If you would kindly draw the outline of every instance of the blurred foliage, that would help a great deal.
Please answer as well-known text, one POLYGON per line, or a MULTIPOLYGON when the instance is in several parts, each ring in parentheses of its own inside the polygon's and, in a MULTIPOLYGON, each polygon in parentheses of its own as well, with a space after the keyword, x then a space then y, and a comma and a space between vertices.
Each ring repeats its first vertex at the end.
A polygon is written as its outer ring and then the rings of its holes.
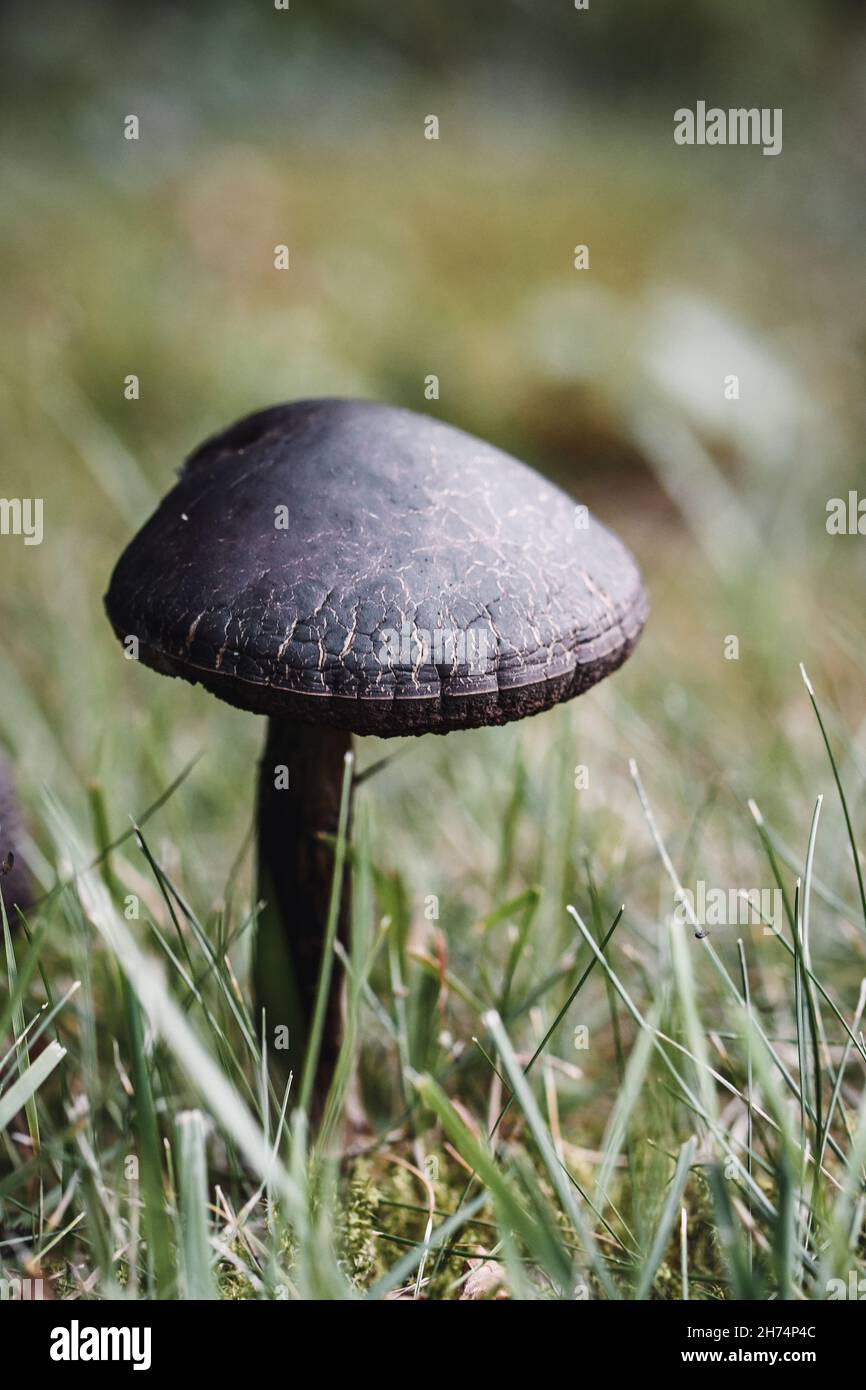
MULTIPOLYGON (((864 557, 857 537, 827 537, 823 507, 862 473, 864 353, 861 283, 864 188, 856 93, 866 61, 860 12, 847 5, 654 4, 577 12, 567 6, 302 4, 283 13, 264 6, 88 6, 71 21, 65 7, 6 6, 2 13, 4 173, 0 465, 5 493, 45 496, 47 540, 39 549, 3 544, 0 607, 8 675, 2 741, 34 764, 25 788, 67 759, 82 778, 117 755, 130 721, 150 727, 148 784, 159 788, 206 728, 214 738, 234 716, 193 693, 121 666, 100 606, 111 563, 199 438, 238 414, 276 400, 315 394, 366 394, 436 412, 527 458, 588 499, 635 547, 649 580, 655 611, 638 660, 619 680, 660 736, 669 701, 671 737, 726 765, 733 731, 782 803, 779 769, 754 752, 771 727, 785 728, 799 656, 856 704, 858 679, 843 638, 864 557), (718 100, 785 101, 785 150, 773 160, 752 149, 678 150, 671 139, 672 107, 712 88, 718 100), (13 716, 34 701, 57 741, 49 759, 43 730, 13 716), (726 633, 740 633, 745 660, 720 659, 726 633), (725 401, 721 383, 730 370, 741 374, 741 400, 725 401), (284 240, 292 249, 289 273, 273 270, 273 247, 284 240), (575 243, 591 246, 591 270, 573 270, 575 243), (141 140, 122 139, 123 116, 140 115, 141 140), (440 141, 422 138, 428 111, 441 116, 440 141), (116 732, 104 711, 117 699, 128 712, 116 732), (141 400, 124 399, 125 375, 141 377, 141 400), (428 373, 440 376, 440 400, 424 399, 428 373)), ((199 778, 199 793, 219 819, 221 788, 199 778)), ((240 748, 255 744, 255 724, 246 720, 240 748)), ((247 752, 226 764, 240 778, 247 752)))
MULTIPOLYGON (((132 809, 128 730, 135 729, 147 794, 156 794, 204 737, 228 745, 221 773, 247 786, 258 724, 120 662, 100 606, 113 558, 165 489, 185 452, 236 415, 279 399, 321 394, 365 394, 436 412, 527 458, 585 498, 636 547, 655 608, 639 657, 616 682, 688 785, 698 757, 704 777, 740 764, 781 807, 788 797, 779 748, 756 753, 772 729, 794 728, 799 657, 856 710, 862 673, 849 657, 863 553, 857 538, 826 535, 825 499, 843 494, 861 472, 864 408, 861 222, 865 198, 853 95, 866 63, 859 14, 843 5, 738 6, 650 4, 615 13, 603 7, 300 5, 284 13, 265 6, 88 6, 71 21, 65 8, 6 6, 2 18, 5 116, 0 131, 4 173, 0 455, 4 493, 45 496, 47 540, 39 549, 4 543, 0 603, 6 671, 2 740, 24 765, 20 781, 31 798, 43 779, 111 775, 124 810, 132 809), (752 149, 678 150, 671 138, 672 106, 695 99, 705 80, 721 100, 785 101, 785 150, 773 160, 752 149), (121 123, 130 110, 141 116, 141 140, 124 141, 121 123), (721 659, 726 634, 740 634, 743 661, 721 659), (291 271, 273 270, 273 247, 290 245, 291 271), (724 376, 741 374, 741 400, 724 400, 724 376), (573 269, 575 243, 590 245, 591 270, 573 269), (442 120, 438 143, 422 138, 429 110, 442 120), (123 398, 126 373, 140 376, 141 400, 123 398), (424 399, 428 373, 440 376, 440 400, 424 399), (746 83, 753 60, 765 76, 746 83)), ((226 822, 223 778, 195 778, 199 824, 218 830, 229 863, 248 812, 226 822)), ((551 738, 555 715, 525 736, 551 738)), ((603 709, 617 698, 605 689, 592 697, 603 709)))

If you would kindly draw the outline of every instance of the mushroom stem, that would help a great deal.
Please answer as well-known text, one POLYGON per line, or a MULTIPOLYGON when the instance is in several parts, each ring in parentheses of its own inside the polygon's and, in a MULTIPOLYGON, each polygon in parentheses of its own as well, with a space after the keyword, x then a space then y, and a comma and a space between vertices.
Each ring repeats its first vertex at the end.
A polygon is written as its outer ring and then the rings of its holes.
MULTIPOLYGON (((351 746, 351 734, 324 726, 302 725, 272 716, 260 765, 257 811, 258 832, 258 895, 265 905, 259 917, 253 966, 259 1024, 263 1007, 266 1013, 269 1054, 293 1072, 293 1093, 297 1096, 309 1040, 322 961, 334 869, 333 837, 337 834, 345 757, 351 746)), ((341 993, 339 972, 332 970, 312 1099, 312 1110, 318 1115, 334 1073, 341 1037, 341 993)), ((344 873, 337 930, 340 941, 347 942, 349 918, 349 872, 344 873)))

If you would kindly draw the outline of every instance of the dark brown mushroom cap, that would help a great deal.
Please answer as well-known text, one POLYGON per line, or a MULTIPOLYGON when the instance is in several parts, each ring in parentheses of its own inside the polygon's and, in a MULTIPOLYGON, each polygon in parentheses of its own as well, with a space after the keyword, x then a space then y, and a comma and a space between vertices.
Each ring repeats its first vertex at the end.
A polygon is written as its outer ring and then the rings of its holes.
POLYGON ((385 736, 497 724, 532 714, 582 692, 624 662, 641 630, 648 607, 638 568, 622 543, 574 501, 531 469, 493 447, 430 417, 373 402, 323 399, 278 406, 251 416, 207 442, 187 460, 178 482, 124 553, 111 579, 105 608, 119 638, 138 637, 140 660, 160 671, 198 682, 232 704, 252 711, 385 736))

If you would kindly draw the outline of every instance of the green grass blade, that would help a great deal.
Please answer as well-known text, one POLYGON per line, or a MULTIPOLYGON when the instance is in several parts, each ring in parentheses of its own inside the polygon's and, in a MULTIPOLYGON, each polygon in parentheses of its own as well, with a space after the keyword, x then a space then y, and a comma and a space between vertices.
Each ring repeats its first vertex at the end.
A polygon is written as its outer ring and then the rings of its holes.
MULTIPOLYGON (((25 1033, 26 1029, 23 1005, 23 992, 17 988, 17 972, 16 959, 4 900, 0 890, 0 915, 2 922, 9 987, 12 1004, 12 1017, 15 1034, 18 1041, 16 1051, 19 1074, 22 1080, 28 1072, 29 1054, 25 1033)), ((28 1127, 34 1155, 38 1155, 40 1151, 40 1135, 34 1088, 27 1090, 24 1103, 28 1127)))
MULTIPOLYGON (((531 1218, 519 1194, 499 1167, 489 1148, 474 1137, 465 1122, 432 1077, 413 1075, 409 1078, 425 1107, 437 1117, 455 1148, 465 1162, 474 1170, 494 1201, 500 1219, 535 1257, 559 1287, 568 1287, 572 1270, 571 1258, 559 1242, 549 1243, 538 1223, 531 1218)), ((472 1208, 470 1204, 462 1209, 464 1214, 472 1208)))
POLYGON ((681 1146, 673 1177, 648 1255, 643 1265, 634 1295, 635 1301, 643 1301, 648 1297, 669 1241, 677 1210, 690 1173, 697 1142, 694 1135, 681 1146))
POLYGON ((0 1130, 5 1129, 22 1107, 26 1108, 32 1103, 38 1089, 66 1055, 66 1050, 52 1040, 32 1064, 25 1067, 17 1079, 0 1097, 0 1130))
POLYGON ((821 713, 815 696, 814 689, 802 663, 800 669, 822 736, 831 766, 843 811, 858 887, 864 921, 866 925, 866 888, 855 836, 847 801, 835 758, 821 713))
POLYGON ((484 1021, 498 1049, 512 1091, 524 1115, 555 1192, 565 1212, 579 1236, 590 1263, 608 1297, 616 1298, 618 1294, 601 1259, 593 1232, 578 1206, 559 1157, 556 1153, 549 1130, 545 1124, 523 1068, 519 1064, 499 1015, 491 1010, 485 1017, 484 1021))
POLYGON ((179 1171, 179 1209, 180 1243, 182 1254, 182 1282, 185 1297, 192 1300, 211 1300, 217 1298, 209 1236, 206 1136, 207 1127, 204 1115, 199 1110, 183 1111, 176 1118, 179 1171))
POLYGON ((346 852, 349 812, 354 764, 354 755, 350 752, 345 754, 345 760, 328 916, 323 943, 316 997, 302 1073, 299 1100, 300 1108, 308 1113, 318 1064, 334 960, 334 945, 339 917, 346 852))

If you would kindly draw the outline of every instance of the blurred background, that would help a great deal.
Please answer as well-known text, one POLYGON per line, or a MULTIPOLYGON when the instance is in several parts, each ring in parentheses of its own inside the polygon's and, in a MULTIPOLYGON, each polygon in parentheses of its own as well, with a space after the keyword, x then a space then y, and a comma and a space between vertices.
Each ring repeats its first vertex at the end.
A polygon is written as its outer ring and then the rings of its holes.
POLYGON ((859 713, 862 645, 857 636, 866 549, 860 537, 826 535, 826 505, 863 475, 866 25, 859 5, 788 0, 751 9, 717 0, 577 10, 564 3, 389 4, 293 1, 292 6, 90 4, 72 18, 64 6, 3 6, 2 244, 2 494, 44 498, 45 542, 37 548, 4 537, 0 551, 3 694, 0 737, 19 765, 24 795, 98 775, 127 814, 132 762, 154 788, 202 741, 212 752, 191 788, 198 834, 237 837, 221 795, 225 777, 246 810, 258 724, 122 662, 100 607, 113 560, 171 483, 185 453, 238 415, 276 401, 330 393, 375 397, 434 413, 519 455, 585 500, 634 546, 649 583, 654 613, 639 655, 614 685, 634 708, 624 716, 606 686, 581 704, 617 712, 618 753, 686 755, 682 775, 748 772, 749 790, 789 809, 785 744, 808 715, 796 669, 801 658, 859 713), (755 147, 680 148, 673 143, 673 110, 697 102, 784 108, 784 153, 768 159, 755 147), (740 661, 723 659, 726 635, 739 636, 740 661), (274 269, 275 245, 289 246, 290 270, 274 269), (574 270, 575 245, 589 246, 590 269, 574 270), (725 399, 727 374, 739 376, 740 400, 725 399), (127 115, 139 117, 140 139, 123 138, 127 115), (140 399, 124 398, 129 373, 140 378, 140 399), (438 116, 439 140, 425 140, 425 117, 438 116), (439 400, 424 398, 429 374, 439 377, 439 400))
MULTIPOLYGON (((824 902, 816 947, 842 972, 862 969, 862 929, 852 926, 853 870, 826 758, 797 666, 803 660, 819 692, 859 822, 866 755, 863 619, 866 538, 827 534, 827 501, 865 484, 864 439, 866 163, 866 15, 854 0, 768 0, 759 7, 713 0, 574 6, 525 0, 385 4, 370 0, 292 0, 288 12, 266 4, 2 6, 0 495, 44 498, 44 543, 0 537, 0 745, 14 765, 29 828, 28 858, 46 890, 54 880, 57 854, 43 820, 47 786, 88 837, 87 784, 103 786, 112 833, 122 833, 198 753, 200 762, 153 822, 154 847, 210 921, 251 895, 249 840, 261 722, 124 660, 101 610, 111 566, 200 440, 242 414, 280 400, 347 393, 433 412, 528 461, 587 503, 635 549, 653 605, 644 640, 621 673, 574 704, 517 727, 418 740, 359 790, 358 829, 420 955, 444 940, 454 969, 484 995, 484 969, 507 948, 477 923, 532 883, 543 890, 527 966, 539 977, 573 936, 562 906, 585 891, 587 863, 605 908, 627 902, 629 966, 649 980, 659 965, 655 924, 671 903, 627 770, 634 757, 682 874, 726 886, 766 884, 768 872, 745 803, 755 797, 797 871, 817 792, 828 792, 819 847, 836 906, 824 902), (673 112, 696 104, 784 108, 784 152, 674 145, 673 112), (425 922, 423 901, 440 894, 439 921, 425 922), (274 269, 275 246, 289 246, 289 270, 274 269), (128 115, 139 117, 140 139, 123 138, 128 115), (589 788, 575 790, 576 765, 589 767, 589 788), (578 244, 589 247, 589 269, 574 269, 578 244), (124 397, 129 374, 139 377, 140 399, 124 397), (739 399, 725 398, 729 374, 739 377, 739 399), (439 139, 424 138, 428 116, 438 117, 439 139)), ((600 1133, 607 1117, 610 1053, 601 1048, 565 1079, 568 1104, 600 1133)), ((417 1062, 435 1065, 459 1035, 464 999, 442 1004, 444 1041, 417 1062)), ((361 768, 393 749, 365 740, 361 768)), ((369 1104, 388 1106, 373 1066, 369 1104)), ((605 1014, 601 985, 587 1017, 605 1014)))

